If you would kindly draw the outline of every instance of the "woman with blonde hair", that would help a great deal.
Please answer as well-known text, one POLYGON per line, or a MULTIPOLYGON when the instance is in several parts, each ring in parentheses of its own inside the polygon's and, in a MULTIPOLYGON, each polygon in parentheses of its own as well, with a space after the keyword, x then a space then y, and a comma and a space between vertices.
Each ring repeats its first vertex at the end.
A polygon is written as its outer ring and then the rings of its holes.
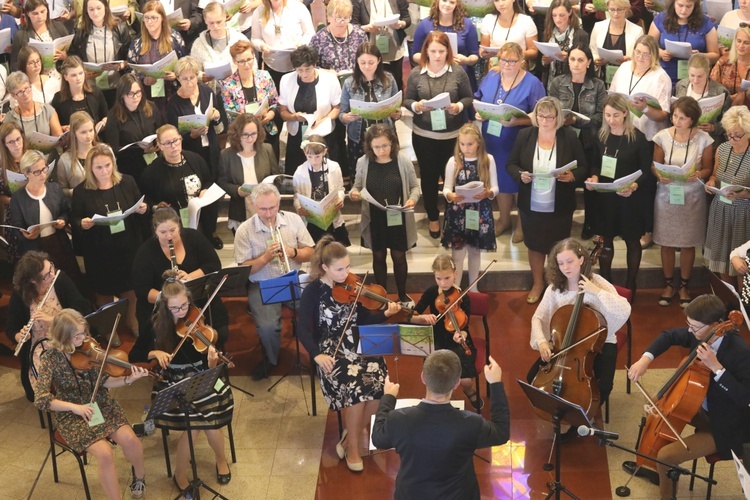
POLYGON ((328 69, 336 72, 349 71, 353 70, 356 63, 355 58, 359 46, 369 40, 368 34, 364 32, 360 26, 351 23, 353 7, 351 0, 330 0, 327 4, 326 12, 328 21, 328 26, 313 35, 309 45, 318 50, 320 56, 319 64, 322 69, 328 69))
POLYGON ((642 27, 628 19, 633 12, 630 0, 609 0, 606 2, 608 18, 595 23, 591 32, 589 46, 593 56, 595 65, 599 71, 599 77, 609 84, 619 66, 628 61, 632 60, 633 52, 636 42, 644 33, 642 27), (615 63, 609 63, 601 58, 598 51, 600 47, 609 50, 622 50, 623 57, 615 63))
POLYGON ((744 90, 741 88, 742 80, 750 78, 750 25, 737 27, 735 34, 734 40, 728 54, 724 56, 716 63, 711 71, 711 79, 716 82, 724 86, 729 92, 732 98, 732 105, 742 105, 749 101, 748 97, 750 90, 744 90))
POLYGON ((142 240, 144 221, 141 216, 147 212, 147 203, 140 203, 134 214, 114 224, 97 224, 94 215, 107 216, 118 215, 130 208, 140 199, 141 194, 133 178, 118 171, 114 154, 107 144, 100 144, 92 147, 88 153, 85 162, 85 179, 73 190, 71 216, 74 243, 77 249, 83 256, 88 284, 95 293, 98 307, 111 302, 114 296, 128 299, 128 312, 126 320, 128 328, 137 336, 139 330, 136 315, 136 299, 131 278, 134 256, 142 240))
MULTIPOLYGON (((503 45, 497 54, 498 64, 492 67, 481 83, 473 98, 479 101, 491 104, 509 104, 527 113, 532 111, 537 101, 546 95, 544 86, 539 79, 524 69, 523 61, 524 53, 521 47, 516 43, 510 42, 503 45)), ((507 121, 484 120, 477 112, 475 119, 481 123, 481 128, 488 152, 495 159, 499 191, 498 197, 499 220, 495 226, 495 234, 499 236, 512 227, 511 212, 514 198, 517 202, 519 185, 507 172, 506 165, 511 150, 520 131, 532 123, 528 116, 517 117, 512 115, 507 121)), ((525 239, 519 218, 511 242, 520 243, 525 239)))
POLYGON ((70 144, 67 151, 60 156, 57 165, 56 179, 69 199, 72 195, 73 189, 84 180, 86 157, 91 149, 98 144, 94 121, 90 115, 84 111, 76 111, 70 118, 70 144))

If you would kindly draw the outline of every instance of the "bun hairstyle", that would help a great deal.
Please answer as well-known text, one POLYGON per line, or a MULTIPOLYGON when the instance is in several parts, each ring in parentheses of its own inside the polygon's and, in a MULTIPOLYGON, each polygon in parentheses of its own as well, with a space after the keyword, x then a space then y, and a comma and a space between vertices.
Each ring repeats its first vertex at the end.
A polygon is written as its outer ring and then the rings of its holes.
POLYGON ((322 267, 324 265, 329 266, 334 262, 348 256, 348 252, 344 246, 338 242, 330 235, 326 235, 320 239, 316 245, 311 259, 310 274, 312 279, 320 278, 325 272, 322 267))
POLYGON ((452 257, 446 254, 440 254, 435 257, 432 266, 432 272, 452 271, 456 271, 456 267, 452 257))

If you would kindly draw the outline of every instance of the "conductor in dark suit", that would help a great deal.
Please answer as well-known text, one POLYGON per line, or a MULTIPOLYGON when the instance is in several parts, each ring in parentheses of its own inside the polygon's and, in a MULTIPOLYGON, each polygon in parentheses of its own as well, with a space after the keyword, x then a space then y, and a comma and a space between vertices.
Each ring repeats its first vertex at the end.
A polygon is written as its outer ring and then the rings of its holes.
POLYGON ((394 410, 399 387, 386 378, 383 397, 379 404, 372 435, 374 445, 381 449, 395 448, 401 459, 401 465, 396 480, 394 499, 436 499, 447 500, 480 499, 480 491, 473 464, 473 454, 476 449, 504 444, 509 438, 510 415, 502 381, 502 369, 490 356, 490 364, 485 367, 485 376, 491 387, 491 421, 485 420, 481 415, 456 409, 450 403, 452 393, 460 383, 461 367, 459 357, 450 350, 437 350, 425 359, 421 377, 427 388, 426 395, 420 404, 414 407, 394 410))
MULTIPOLYGON (((731 459, 731 450, 742 457, 744 443, 750 443, 750 348, 734 331, 713 338, 708 342, 703 341, 725 316, 725 304, 715 295, 706 294, 695 298, 685 309, 688 326, 664 331, 650 345, 639 361, 632 365, 627 376, 635 382, 644 374, 652 360, 668 350, 672 346, 679 346, 697 350, 697 357, 711 372, 706 397, 701 408, 691 423, 696 429, 694 434, 683 438, 689 449, 685 449, 678 441, 662 447, 657 457, 666 463, 677 464, 718 452, 722 459, 731 459)), ((666 476, 667 468, 659 465, 661 498, 667 499, 672 497, 672 481, 666 476)), ((626 461, 625 469, 633 468, 626 461)))

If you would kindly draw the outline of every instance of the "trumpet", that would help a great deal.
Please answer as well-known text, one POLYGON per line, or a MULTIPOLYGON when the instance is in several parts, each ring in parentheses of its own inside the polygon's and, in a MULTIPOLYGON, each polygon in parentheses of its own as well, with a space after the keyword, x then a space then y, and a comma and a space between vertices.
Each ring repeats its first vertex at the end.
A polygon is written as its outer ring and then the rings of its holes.
POLYGON ((272 239, 273 243, 279 243, 280 247, 280 255, 277 256, 281 274, 285 274, 289 273, 291 269, 288 257, 282 235, 280 230, 277 226, 271 229, 272 235, 272 239))

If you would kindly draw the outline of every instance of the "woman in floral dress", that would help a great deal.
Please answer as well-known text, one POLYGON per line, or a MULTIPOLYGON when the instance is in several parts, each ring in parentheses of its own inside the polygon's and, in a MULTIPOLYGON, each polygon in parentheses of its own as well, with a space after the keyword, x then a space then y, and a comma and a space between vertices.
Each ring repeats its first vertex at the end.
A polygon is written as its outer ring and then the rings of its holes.
POLYGON ((339 442, 336 446, 336 452, 340 459, 346 458, 347 467, 354 472, 363 471, 363 465, 359 446, 362 433, 377 409, 379 400, 382 396, 387 367, 382 357, 365 357, 357 354, 352 326, 379 323, 400 311, 400 306, 391 301, 384 312, 372 313, 360 304, 339 303, 333 297, 333 288, 349 277, 350 261, 346 248, 328 235, 318 241, 311 262, 311 274, 315 279, 307 285, 302 294, 300 308, 299 338, 317 364, 323 395, 332 411, 341 411, 345 429, 339 442), (352 314, 351 307, 357 307, 352 314), (351 321, 347 322, 351 312, 351 321))

